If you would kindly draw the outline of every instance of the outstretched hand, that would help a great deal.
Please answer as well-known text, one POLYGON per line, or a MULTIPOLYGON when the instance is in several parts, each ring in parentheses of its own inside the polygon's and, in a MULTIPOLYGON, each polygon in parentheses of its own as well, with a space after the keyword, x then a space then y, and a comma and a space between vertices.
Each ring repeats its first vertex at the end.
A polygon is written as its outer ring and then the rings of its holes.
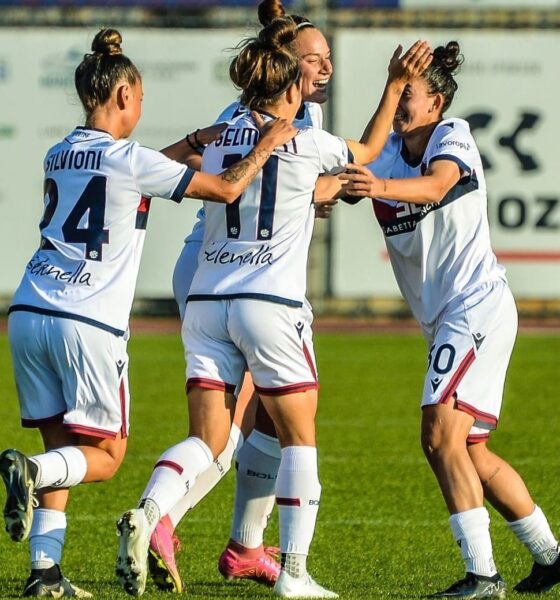
POLYGON ((401 56, 403 48, 401 44, 398 46, 391 57, 388 68, 389 75, 389 79, 394 81, 399 80, 405 84, 412 79, 421 75, 431 63, 433 55, 432 49, 427 41, 418 40, 401 56))
POLYGON ((256 124, 260 131, 261 137, 260 136, 261 141, 269 140, 274 148, 286 144, 298 133, 298 129, 293 126, 290 122, 282 118, 273 119, 265 122, 261 115, 254 111, 251 113, 256 124))

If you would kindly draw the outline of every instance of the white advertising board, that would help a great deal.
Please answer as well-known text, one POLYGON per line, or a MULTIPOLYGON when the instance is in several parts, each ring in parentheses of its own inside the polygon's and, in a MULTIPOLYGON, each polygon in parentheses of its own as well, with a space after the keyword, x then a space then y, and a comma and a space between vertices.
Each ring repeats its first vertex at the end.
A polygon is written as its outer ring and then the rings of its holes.
MULTIPOLYGON (((10 296, 19 282, 26 263, 39 242, 38 224, 43 210, 42 187, 42 163, 45 152, 76 125, 83 124, 83 115, 73 82, 75 68, 89 47, 97 29, 26 29, 4 29, 0 38, 0 184, 0 252, 3 257, 0 281, 0 296, 10 296)), ((143 75, 144 95, 142 120, 132 137, 145 145, 156 148, 164 147, 190 131, 213 122, 216 117, 237 95, 227 75, 230 53, 223 51, 236 45, 247 32, 230 30, 123 30, 123 50, 137 64, 143 75)), ((154 200, 150 213, 146 244, 137 291, 139 297, 171 297, 171 274, 185 235, 191 231, 200 201, 186 200, 179 206, 172 202, 154 200)))
MULTIPOLYGON (((554 32, 443 30, 418 31, 400 30, 340 30, 335 37, 335 133, 348 137, 359 137, 383 89, 388 60, 398 42, 407 47, 417 38, 427 39, 435 46, 454 40, 459 41, 466 61, 457 79, 460 88, 447 115, 468 118, 486 164, 485 171, 489 193, 489 216, 494 249, 506 269, 514 293, 520 298, 560 298, 560 190, 557 142, 560 123, 557 98, 560 91, 557 75, 557 56, 560 49, 560 35, 554 32)), ((373 215, 370 201, 365 200, 353 207, 342 205, 333 217, 333 293, 339 297, 393 296, 398 293, 386 255, 384 241, 373 215)))

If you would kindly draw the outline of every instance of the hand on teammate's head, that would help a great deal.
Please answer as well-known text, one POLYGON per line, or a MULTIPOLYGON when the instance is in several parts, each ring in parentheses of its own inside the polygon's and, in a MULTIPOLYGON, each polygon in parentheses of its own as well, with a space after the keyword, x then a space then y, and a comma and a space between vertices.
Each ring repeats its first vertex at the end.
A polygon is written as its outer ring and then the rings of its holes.
POLYGON ((430 64, 432 60, 433 52, 431 47, 428 42, 422 40, 418 40, 401 56, 403 48, 400 44, 395 50, 390 60, 388 68, 389 76, 389 80, 399 80, 405 83, 421 75, 430 64))

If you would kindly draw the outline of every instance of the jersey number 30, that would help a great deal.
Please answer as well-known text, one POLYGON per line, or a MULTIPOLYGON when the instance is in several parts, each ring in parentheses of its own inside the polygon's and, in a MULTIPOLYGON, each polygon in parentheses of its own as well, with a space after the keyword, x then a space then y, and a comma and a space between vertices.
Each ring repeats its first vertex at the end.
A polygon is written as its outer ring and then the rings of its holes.
MULTIPOLYGON (((103 228, 105 216, 106 194, 106 177, 100 176, 92 176, 61 228, 65 243, 77 243, 85 245, 85 257, 90 260, 101 261, 103 244, 107 244, 109 240, 109 231, 103 228), (86 213, 88 213, 87 226, 79 227, 80 222, 86 213)), ((55 180, 49 178, 44 181, 44 194, 47 199, 44 214, 39 226, 41 232, 49 225, 55 213, 58 203, 58 188, 55 180)), ((48 239, 43 237, 41 241, 41 249, 46 250, 56 249, 48 239)))

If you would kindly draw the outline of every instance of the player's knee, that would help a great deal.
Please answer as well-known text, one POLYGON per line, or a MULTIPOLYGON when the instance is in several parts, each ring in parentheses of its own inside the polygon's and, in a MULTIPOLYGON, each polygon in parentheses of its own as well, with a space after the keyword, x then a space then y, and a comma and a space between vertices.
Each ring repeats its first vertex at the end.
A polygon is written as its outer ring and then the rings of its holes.
POLYGON ((428 423, 423 423, 421 434, 421 444, 425 455, 429 462, 432 462, 438 459, 441 454, 445 452, 447 445, 445 441, 445 436, 441 426, 438 422, 430 422, 428 423))
POLYGON ((124 457, 124 453, 118 452, 114 453, 106 450, 98 464, 97 475, 98 473, 97 481, 106 481, 114 477, 121 465, 124 457))

